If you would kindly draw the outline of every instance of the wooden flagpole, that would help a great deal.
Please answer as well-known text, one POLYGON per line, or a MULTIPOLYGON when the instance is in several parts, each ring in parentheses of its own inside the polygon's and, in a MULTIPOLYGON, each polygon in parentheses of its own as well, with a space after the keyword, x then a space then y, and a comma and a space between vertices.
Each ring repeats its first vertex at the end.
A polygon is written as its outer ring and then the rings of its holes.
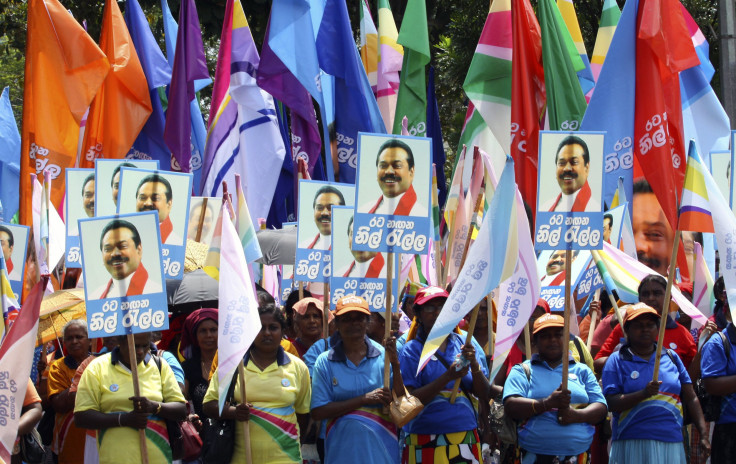
MULTIPOLYGON (((467 345, 471 343, 472 341, 473 334, 477 320, 480 306, 480 302, 473 308, 470 322, 468 327, 465 344, 467 345)), ((461 381, 461 378, 457 378, 454 383, 450 399, 450 403, 454 404, 455 400, 457 396, 461 381)))
POLYGON ((208 198, 204 197, 201 205, 200 212, 200 216, 195 237, 195 242, 199 242, 201 238, 202 230, 207 208, 208 198))
MULTIPOLYGON (((139 397, 141 396, 137 368, 137 359, 135 351, 135 344, 134 335, 131 333, 126 334, 128 346, 128 352, 134 392, 134 396, 139 397)), ((139 437, 141 457, 142 464, 148 464, 147 444, 145 432, 145 429, 139 429, 139 437)))
MULTIPOLYGON (((249 421, 243 424, 244 446, 246 461, 247 464, 252 464, 252 460, 251 445, 249 429, 249 421)), ((244 361, 241 360, 238 366, 239 375, 239 379, 240 389, 242 393, 242 402, 246 404, 246 396, 245 373, 244 361)))
POLYGON ((531 348, 531 335, 532 327, 529 326, 531 321, 527 321, 524 327, 525 356, 527 360, 531 360, 532 355, 531 348))
MULTIPOLYGON (((597 313, 593 312, 590 319, 590 325, 587 339, 586 344, 588 351, 590 351, 593 337, 595 329, 597 313)), ((600 288, 595 291, 593 301, 600 301, 600 288)))
POLYGON ((568 248, 566 251, 565 272, 565 298, 564 321, 563 337, 562 378, 562 384, 561 389, 566 391, 568 382, 569 360, 569 356, 567 355, 570 337, 570 317, 572 301, 571 292, 571 287, 572 283, 571 279, 572 275, 571 269, 572 255, 572 250, 568 248))
MULTIPOLYGON (((444 288, 445 283, 442 279, 442 265, 440 257, 440 245, 439 241, 433 241, 433 250, 435 262, 436 279, 437 285, 444 288)), ((432 215, 434 215, 434 208, 440 209, 439 208, 437 185, 436 164, 433 163, 432 204, 433 206, 432 215)), ((434 227, 439 227, 439 224, 434 224, 434 227)))
MULTIPOLYGON (((386 291, 385 295, 386 307, 384 318, 385 318, 384 341, 384 347, 390 336, 391 327, 392 301, 392 290, 394 267, 394 252, 388 252, 387 256, 386 291)), ((385 388, 391 388, 390 383, 390 362, 387 355, 384 358, 384 367, 383 384, 385 388)))
POLYGON ((668 276, 660 322, 653 376, 653 381, 658 381, 661 354, 663 346, 663 342, 666 326, 667 319, 669 312, 669 308, 672 286, 674 282, 675 269, 679 245, 681 237, 681 230, 677 229, 675 234, 668 272, 668 276))

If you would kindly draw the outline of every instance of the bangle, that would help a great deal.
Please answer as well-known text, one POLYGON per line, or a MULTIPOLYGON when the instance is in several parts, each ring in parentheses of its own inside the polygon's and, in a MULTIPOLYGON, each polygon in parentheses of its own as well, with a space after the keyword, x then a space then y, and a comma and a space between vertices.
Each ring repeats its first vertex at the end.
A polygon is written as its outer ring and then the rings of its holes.
POLYGON ((122 427, 121 420, 122 413, 119 413, 118 416, 118 426, 121 427, 122 427))
POLYGON ((158 406, 154 414, 158 415, 161 410, 162 406, 162 403, 158 403, 158 406))
POLYGON ((533 400, 532 405, 533 414, 535 415, 539 414, 536 410, 535 406, 537 402, 537 400, 533 400))

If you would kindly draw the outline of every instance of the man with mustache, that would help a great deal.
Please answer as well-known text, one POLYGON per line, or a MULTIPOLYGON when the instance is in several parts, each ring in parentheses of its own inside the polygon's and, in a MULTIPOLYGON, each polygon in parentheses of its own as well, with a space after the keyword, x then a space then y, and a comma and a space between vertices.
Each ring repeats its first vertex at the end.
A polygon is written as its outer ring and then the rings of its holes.
MULTIPOLYGON (((541 277, 540 281, 543 286, 560 286, 565 284, 566 268, 566 250, 555 250, 550 257, 546 267, 546 274, 541 277)), ((572 263, 575 260, 579 252, 578 250, 572 250, 572 263)))
POLYGON ((638 260, 658 273, 667 276, 667 272, 674 238, 674 233, 649 183, 642 178, 634 182, 632 204, 632 225, 638 260))
POLYGON ((561 191, 556 197, 546 203, 541 209, 542 211, 557 212, 595 212, 600 211, 600 206, 596 200, 591 198, 591 190, 588 182, 589 166, 590 160, 588 147, 584 140, 577 136, 570 135, 563 139, 558 147, 555 159, 557 181, 561 191))
POLYGON ((93 173, 84 179, 82 190, 82 201, 85 213, 89 217, 94 217, 95 213, 95 174, 93 173))
POLYGON ((120 172, 121 168, 125 167, 136 168, 137 166, 129 162, 124 162, 115 167, 111 180, 112 197, 115 206, 117 207, 118 201, 119 186, 120 176, 120 172))
POLYGON ((171 185, 165 177, 159 174, 152 174, 143 178, 140 182, 136 191, 136 210, 137 212, 158 210, 159 226, 161 234, 161 243, 168 245, 182 245, 183 241, 181 237, 173 231, 173 226, 170 216, 173 198, 171 185))
POLYGON ((142 263, 142 248, 140 236, 136 227, 130 222, 120 219, 113 219, 102 230, 100 241, 100 247, 102 254, 102 260, 105 268, 111 276, 110 280, 103 286, 92 292, 91 298, 98 299, 139 295, 162 292, 161 284, 150 279, 147 271, 142 263))
POLYGON ((413 187, 413 182, 415 170, 414 158, 411 148, 406 143, 399 139, 389 139, 380 146, 376 161, 378 185, 383 193, 376 202, 362 205, 359 211, 363 213, 388 215, 411 216, 426 216, 428 209, 417 201, 417 195, 413 187))
POLYGON ((343 277, 368 278, 386 278, 385 261, 383 254, 375 251, 358 251, 352 249, 353 217, 351 216, 348 224, 347 233, 349 238, 348 243, 349 247, 354 259, 348 266, 340 270, 337 274, 343 277))
POLYGON ((318 250, 329 250, 332 244, 331 231, 331 210, 332 206, 345 206, 345 200, 343 194, 336 188, 329 185, 324 185, 317 191, 313 201, 313 212, 315 224, 318 230, 318 235, 303 242, 299 247, 318 250))

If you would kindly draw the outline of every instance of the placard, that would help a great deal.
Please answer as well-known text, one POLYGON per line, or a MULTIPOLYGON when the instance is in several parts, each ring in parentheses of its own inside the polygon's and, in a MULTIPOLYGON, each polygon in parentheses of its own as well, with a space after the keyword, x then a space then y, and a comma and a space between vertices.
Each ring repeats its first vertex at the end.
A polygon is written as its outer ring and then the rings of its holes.
POLYGON ((214 228, 217 220, 218 210, 222 202, 222 198, 208 197, 197 197, 193 196, 190 201, 188 226, 187 229, 187 239, 210 245, 214 232, 214 228), (197 232, 199 225, 201 219, 202 225, 200 239, 196 241, 197 232), (204 217, 202 218, 202 212, 204 217))
POLYGON ((96 216, 107 216, 117 214, 117 199, 119 194, 120 174, 120 168, 125 167, 153 170, 159 169, 159 160, 108 159, 99 158, 95 160, 95 179, 99 181, 96 182, 95 197, 95 212, 96 216))
POLYGON ((9 281, 16 300, 20 303, 22 297, 28 239, 30 231, 29 227, 20 225, 5 223, 0 223, 0 247, 5 258, 9 281))
POLYGON ((66 220, 66 244, 65 263, 67 268, 82 268, 81 254, 77 220, 85 218, 95 217, 95 169, 80 169, 66 168, 65 216, 66 220))

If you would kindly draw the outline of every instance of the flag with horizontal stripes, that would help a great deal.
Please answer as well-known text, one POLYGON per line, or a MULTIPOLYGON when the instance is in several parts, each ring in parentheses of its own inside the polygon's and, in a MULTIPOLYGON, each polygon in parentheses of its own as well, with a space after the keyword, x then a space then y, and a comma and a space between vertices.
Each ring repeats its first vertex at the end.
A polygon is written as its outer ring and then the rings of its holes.
POLYGON ((576 49, 584 66, 583 69, 577 70, 578 79, 583 92, 588 97, 593 90, 595 85, 595 81, 583 39, 574 5, 572 0, 558 0, 557 5, 566 26, 574 43, 576 49))
POLYGON ((621 13, 616 0, 604 0, 599 26, 594 47, 593 55, 590 63, 593 76, 596 83, 599 76, 604 62, 612 41, 621 13))
MULTIPOLYGON (((691 145, 691 153, 688 159, 679 213, 678 229, 686 231, 714 232, 710 201, 710 194, 706 186, 705 176, 710 174, 698 157, 694 145, 691 145)), ((690 144, 694 144, 693 140, 690 144)))
POLYGON ((399 73, 402 67, 404 50, 402 46, 397 43, 398 33, 388 0, 378 0, 378 38, 377 91, 377 103, 386 128, 393 128, 394 120, 400 78, 399 73))
POLYGON ((250 215, 247 203, 240 180, 240 175, 236 173, 235 177, 236 181, 237 209, 237 231, 245 254, 246 262, 250 264, 254 261, 261 258, 262 254, 259 243, 256 237, 256 231, 250 215))
POLYGON ((368 79, 374 93, 375 94, 377 90, 378 34, 366 0, 362 0, 360 12, 360 43, 359 45, 361 57, 368 79))

